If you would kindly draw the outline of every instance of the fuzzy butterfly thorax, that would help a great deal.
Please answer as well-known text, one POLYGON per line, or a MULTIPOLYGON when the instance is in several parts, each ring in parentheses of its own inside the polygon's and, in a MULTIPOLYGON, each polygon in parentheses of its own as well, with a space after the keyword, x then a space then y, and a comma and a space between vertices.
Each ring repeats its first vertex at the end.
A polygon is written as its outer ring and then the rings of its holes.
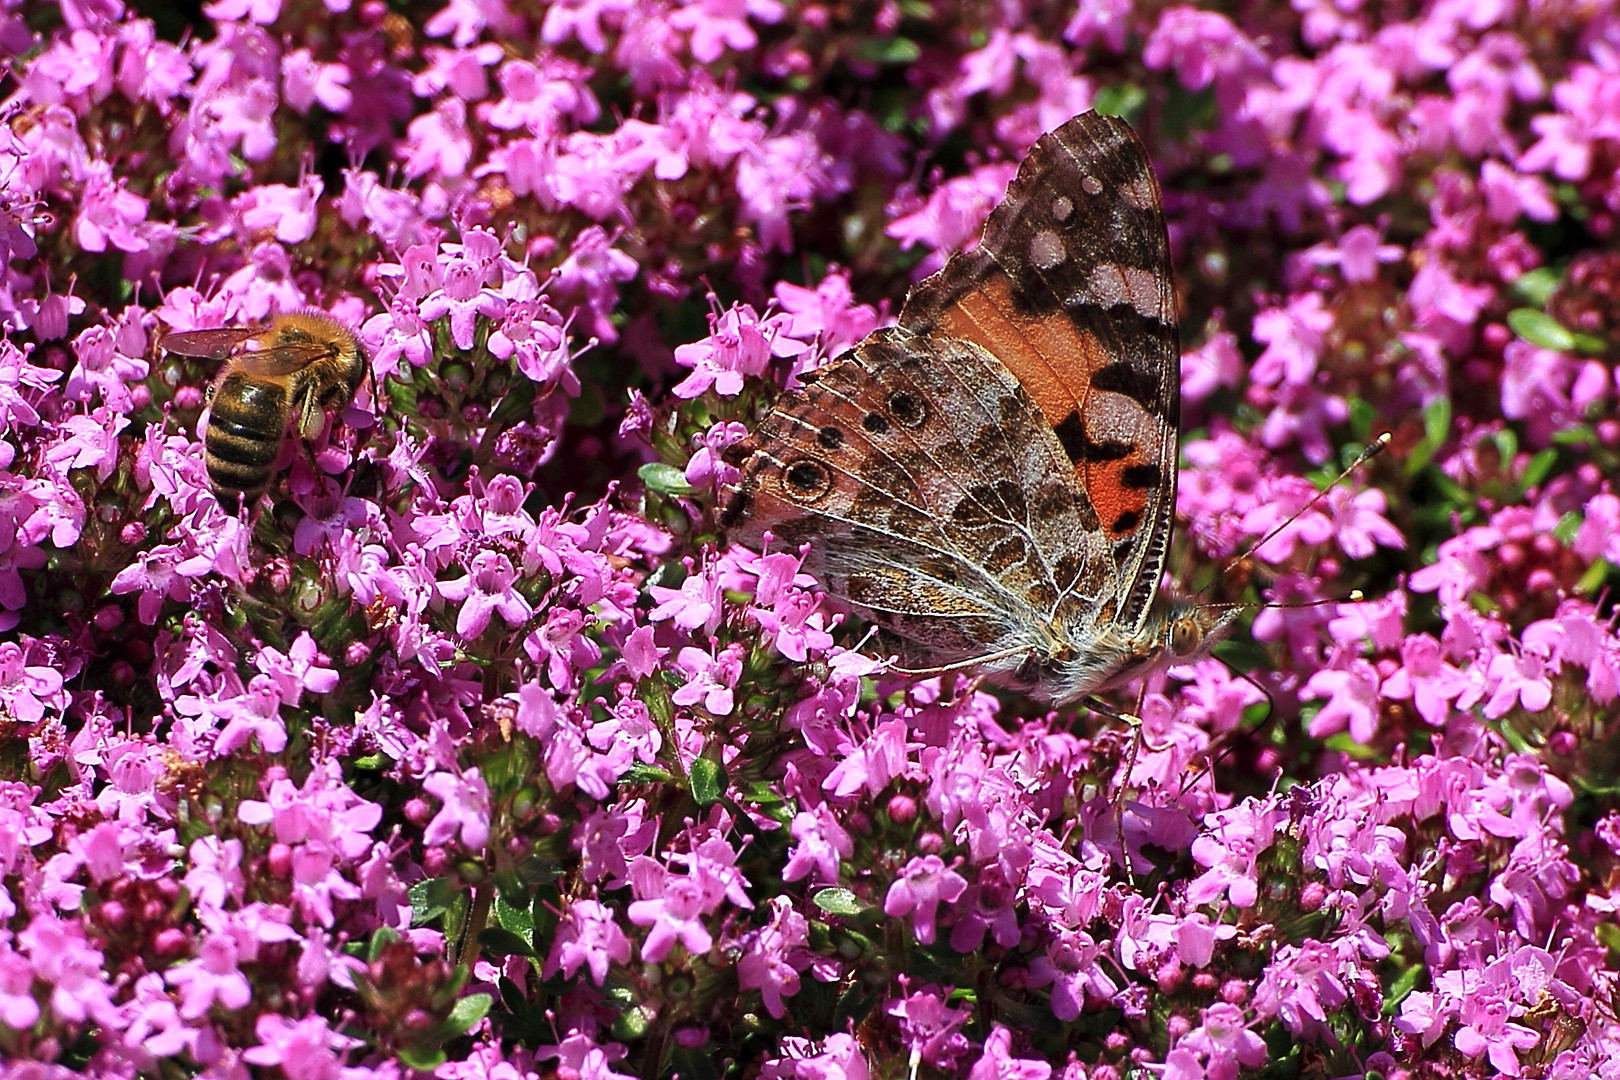
POLYGON ((877 330, 838 360, 807 375, 726 455, 742 476, 722 492, 721 523, 730 540, 758 545, 768 531, 783 545, 811 544, 805 566, 828 592, 908 644, 908 657, 932 669, 973 667, 1003 685, 1061 704, 1132 681, 1165 664, 1199 657, 1233 624, 1235 611, 1165 598, 1159 590, 1171 539, 1179 446, 1179 339, 1167 233, 1156 182, 1143 146, 1124 121, 1087 112, 1044 136, 1029 151, 974 251, 958 254, 909 293, 896 326, 877 330))

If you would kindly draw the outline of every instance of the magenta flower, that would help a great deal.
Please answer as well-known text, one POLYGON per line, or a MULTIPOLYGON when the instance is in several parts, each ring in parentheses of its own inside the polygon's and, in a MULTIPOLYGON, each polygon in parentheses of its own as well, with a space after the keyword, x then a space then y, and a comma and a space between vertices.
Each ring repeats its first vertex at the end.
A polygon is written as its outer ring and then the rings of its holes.
POLYGON ((692 56, 701 63, 710 64, 718 60, 725 49, 740 51, 753 49, 759 41, 748 21, 750 17, 767 24, 779 21, 783 14, 783 5, 776 0, 692 0, 669 14, 669 26, 690 32, 692 56))
POLYGON ((911 1057, 935 1068, 948 1068, 969 1051, 970 1043, 960 1029, 970 1017, 966 1010, 952 1008, 946 1004, 944 995, 938 988, 929 984, 890 1004, 887 1009, 888 1014, 898 1018, 902 1038, 909 1048, 911 1057))
POLYGON ((1369 744, 1377 732, 1379 717, 1378 702, 1379 678, 1376 669, 1364 660, 1352 660, 1347 668, 1322 670, 1313 675, 1302 691, 1302 696, 1308 698, 1328 698, 1327 702, 1310 721, 1307 732, 1314 738, 1324 738, 1346 729, 1355 741, 1362 744, 1369 744))
POLYGON ((812 1040, 794 1036, 785 1037, 779 1045, 783 1056, 765 1065, 761 1075, 764 1080, 869 1080, 871 1073, 859 1041, 852 1034, 837 1032, 830 1035, 818 1045, 812 1040))
POLYGON ((596 900, 582 899, 573 903, 566 912, 546 961, 546 974, 550 977, 560 972, 570 978, 583 967, 588 967, 592 978, 600 987, 605 981, 610 963, 624 965, 630 961, 631 951, 629 940, 615 920, 612 912, 596 900))
POLYGON ((1206 904, 1225 893, 1233 904, 1241 908, 1252 907, 1257 898, 1257 861, 1260 854, 1271 846, 1277 830, 1285 818, 1280 808, 1251 802, 1211 815, 1206 821, 1206 831, 1193 842, 1191 852, 1193 859, 1209 868, 1190 885, 1187 900, 1193 904, 1206 904))
POLYGON ((360 1041, 333 1030, 324 1017, 312 1015, 296 1021, 267 1012, 260 1017, 254 1029, 260 1044, 246 1050, 242 1056, 249 1063, 265 1067, 276 1066, 291 1080, 360 1080, 370 1071, 341 1065, 344 1052, 359 1045, 360 1041))
POLYGON ((1378 691, 1382 696, 1396 700, 1410 700, 1425 722, 1436 727, 1441 726, 1450 714, 1450 704, 1471 686, 1466 677, 1441 657, 1439 644, 1426 635, 1412 635, 1402 646, 1402 665, 1385 680, 1378 691))
POLYGON ((783 880, 794 881, 809 877, 814 869, 813 881, 825 883, 839 882, 840 861, 852 855, 854 850, 853 840, 840 824, 830 808, 824 804, 810 810, 798 812, 789 828, 796 843, 783 870, 783 880))
POLYGON ((741 646, 729 646, 716 655, 695 647, 688 646, 681 649, 676 658, 676 666, 687 675, 688 681, 673 693, 671 700, 677 705, 688 706, 700 704, 711 714, 717 716, 728 715, 734 708, 736 683, 742 672, 744 654, 741 646))
POLYGON ((423 790, 441 800, 442 807, 423 833, 423 843, 430 845, 442 845, 458 838, 465 847, 474 852, 482 850, 488 842, 490 807, 489 790, 476 767, 460 775, 447 772, 436 772, 424 778, 421 783, 423 790))
POLYGON ((1012 1052, 1012 1033, 1004 1026, 998 1023, 993 1026, 991 1033, 984 1043, 982 1055, 969 1071, 968 1080, 1045 1080, 1052 1075, 1052 1066, 1046 1062, 1034 1059, 1013 1057, 1012 1052))
POLYGON ((649 928, 641 949, 643 959, 650 963, 659 963, 678 942, 691 954, 700 955, 708 952, 713 942, 712 936, 702 921, 702 917, 711 907, 705 900, 704 890, 695 882, 686 878, 669 879, 660 899, 637 899, 628 905, 628 916, 634 925, 649 928))
POLYGON ((632 1080, 631 1076, 613 1071, 609 1064, 625 1056, 624 1048, 611 1044, 601 1046, 583 1032, 570 1035, 555 1046, 541 1048, 536 1054, 543 1059, 555 1058, 559 1060, 558 1074, 577 1077, 581 1080, 632 1080))
POLYGON ((931 944, 935 939, 937 914, 940 904, 953 904, 967 888, 967 881, 935 854, 909 859, 900 877, 891 883, 884 902, 884 913, 893 917, 910 917, 913 933, 920 944, 931 944))
POLYGON ((745 990, 760 990, 767 1010, 773 1017, 780 1018, 787 1012, 783 999, 798 994, 800 987, 799 969, 809 964, 808 941, 809 922, 793 908, 787 897, 776 897, 770 902, 771 922, 748 937, 738 967, 739 986, 745 990))
POLYGON ((23 649, 16 642, 2 642, 0 646, 0 710, 15 721, 27 724, 37 723, 46 717, 47 711, 58 712, 66 708, 68 700, 61 674, 52 666, 28 663, 23 649))
POLYGON ((1242 1010, 1231 1004, 1220 1003, 1203 1010, 1201 1024, 1178 1040, 1178 1048, 1197 1052, 1203 1059, 1201 1075, 1213 1080, 1236 1080, 1240 1067, 1254 1068, 1265 1063, 1267 1055, 1264 1043, 1246 1024, 1242 1010))
POLYGON ((477 638, 487 629, 493 616, 498 613, 506 624, 514 627, 522 625, 532 613, 532 605, 514 588, 519 574, 507 555, 484 549, 473 556, 465 576, 436 584, 437 592, 446 600, 460 604, 456 622, 456 633, 465 640, 477 638))
POLYGON ((305 692, 316 694, 329 694, 340 684, 337 670, 322 665, 314 639, 306 632, 302 632, 285 655, 270 646, 263 647, 255 659, 255 666, 272 681, 283 705, 297 706, 305 692))
POLYGON ((710 316, 711 332, 705 341, 679 347, 675 351, 676 362, 693 369, 693 373, 671 390, 679 398, 694 398, 711 389, 722 396, 735 396, 742 390, 745 375, 763 375, 772 356, 795 356, 806 347, 785 335, 786 320, 780 315, 762 319, 749 307, 734 305, 725 311, 710 316))
POLYGON ((208 935, 201 944, 197 958, 169 969, 165 974, 166 981, 181 991, 180 1015, 189 1020, 198 1019, 216 1007, 228 1010, 240 1009, 251 1000, 251 986, 240 970, 237 946, 234 936, 224 933, 208 935))
POLYGON ((1547 659, 1524 650, 1499 653, 1490 659, 1486 674, 1491 687, 1483 712, 1488 718, 1497 718, 1518 707, 1536 713, 1547 707, 1552 699, 1551 673, 1547 659))

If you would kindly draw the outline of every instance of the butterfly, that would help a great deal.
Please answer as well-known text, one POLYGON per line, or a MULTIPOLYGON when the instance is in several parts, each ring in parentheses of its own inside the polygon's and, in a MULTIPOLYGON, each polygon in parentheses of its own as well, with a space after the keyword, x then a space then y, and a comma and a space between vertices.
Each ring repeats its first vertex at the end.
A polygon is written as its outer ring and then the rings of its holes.
POLYGON ((1200 658, 1233 626, 1238 610, 1169 597, 1160 587, 1172 534, 1179 451, 1180 347, 1168 238, 1158 187, 1145 148, 1125 121, 1088 111, 1041 137, 1026 156, 973 251, 959 253, 909 292, 896 325, 876 330, 841 358, 802 377, 802 388, 784 396, 725 457, 741 474, 721 492, 720 523, 729 540, 759 546, 768 531, 781 544, 810 544, 805 566, 833 596, 906 643, 907 657, 934 672, 970 668, 1003 686, 1061 706, 1131 682, 1161 667, 1200 658))

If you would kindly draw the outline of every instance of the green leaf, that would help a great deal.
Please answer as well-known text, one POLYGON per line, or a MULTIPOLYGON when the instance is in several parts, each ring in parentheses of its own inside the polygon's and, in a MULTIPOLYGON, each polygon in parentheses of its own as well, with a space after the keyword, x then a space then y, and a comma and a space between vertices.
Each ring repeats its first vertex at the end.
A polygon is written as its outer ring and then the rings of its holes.
POLYGON ((1571 545, 1575 539, 1584 520, 1583 515, 1574 511, 1569 511, 1562 515, 1551 531, 1551 535, 1560 543, 1566 546, 1571 545))
POLYGON ((1597 559, 1587 570, 1576 583, 1574 589, 1575 595, 1590 596, 1602 589, 1613 567, 1604 559, 1597 559))
POLYGON ((447 1055, 442 1049, 434 1048, 405 1046, 397 1048, 396 1052, 401 1062, 417 1072, 431 1073, 447 1061, 447 1055))
POLYGON ((512 931, 499 927, 486 927, 477 936, 478 943, 489 955, 500 957, 511 955, 531 957, 535 955, 533 949, 525 939, 512 931))
POLYGON ((1581 423, 1555 432, 1550 436, 1554 445, 1570 447, 1584 448, 1593 444, 1596 440, 1595 432, 1590 424, 1581 423))
POLYGON ((1124 118, 1140 109, 1146 99, 1146 91, 1140 87, 1127 84, 1119 84, 1099 88, 1093 98, 1093 108, 1101 114, 1124 118))
POLYGON ((674 779, 674 774, 664 768, 644 763, 638 763, 632 766, 621 777, 621 782, 636 784, 659 783, 667 783, 674 779))
POLYGON ((491 414, 488 422, 489 426, 504 429, 530 417, 538 385, 525 377, 518 379, 501 399, 491 414))
POLYGON ((1428 974, 1428 968, 1424 964, 1412 963, 1402 970, 1396 977, 1391 986, 1389 999, 1386 1003, 1386 1009, 1397 1004, 1416 988, 1420 979, 1428 974))
POLYGON ((895 66, 914 64, 921 56, 920 47, 909 38, 896 37, 883 39, 863 39, 855 46, 854 53, 857 58, 872 63, 895 66))
POLYGON ((1441 396, 1430 402, 1423 410, 1424 437, 1410 450, 1405 463, 1405 470, 1408 476, 1414 476, 1428 466, 1434 456, 1450 437, 1452 421, 1452 405, 1448 397, 1441 396))
POLYGON ((374 962, 379 959, 382 951, 386 946, 400 939, 398 932, 389 927, 381 927, 374 932, 367 943, 367 953, 366 958, 368 962, 374 962))
POLYGON ((1512 283, 1512 290, 1529 305, 1536 308, 1544 308, 1552 294, 1560 283, 1561 277, 1560 273, 1548 267, 1541 267, 1523 274, 1512 283))
POLYGON ((811 899, 817 907, 831 915, 850 917, 858 915, 864 910, 857 898, 850 890, 842 888, 825 888, 816 892, 811 899))
POLYGON ((1542 484, 1555 466, 1558 459, 1558 452, 1552 448, 1548 448, 1533 456, 1519 479, 1518 489, 1521 494, 1542 484))
MULTIPOLYGON (((1350 429, 1357 439, 1367 441, 1374 425, 1381 423, 1379 409, 1372 403, 1360 397, 1352 397, 1348 403, 1350 429)), ((1351 447, 1343 447, 1340 453, 1352 459, 1359 450, 1351 447)))
POLYGON ((1342 731, 1328 737, 1325 741, 1325 745, 1328 749, 1343 753, 1352 758, 1364 760, 1377 756, 1379 752, 1376 748, 1359 743, 1348 731, 1342 731))
POLYGON ((1576 344, 1574 335, 1545 312, 1530 308, 1517 308, 1507 314, 1507 324, 1519 337, 1537 346, 1563 352, 1573 352, 1576 344))
POLYGON ((520 907, 510 904, 506 899, 504 894, 497 894, 494 905, 494 913, 497 925, 527 940, 533 927, 532 918, 529 908, 525 906, 520 907))
POLYGON ((493 1001, 491 995, 483 993, 469 995, 458 1000, 446 1020, 445 1025, 457 1034, 464 1033, 478 1023, 488 1013, 493 1001))
POLYGON ((446 911, 459 892, 448 879, 442 877, 421 881, 411 886, 407 893, 412 906, 413 926, 420 927, 436 919, 446 911))
POLYGON ((686 480, 682 470, 670 465, 658 462, 649 462, 639 467, 638 474, 648 489, 667 495, 680 496, 692 494, 696 490, 686 480))
POLYGON ((1602 355, 1608 350, 1608 344, 1604 339, 1588 334, 1577 332, 1573 334, 1576 350, 1585 355, 1602 355))
POLYGON ((693 762, 690 773, 690 788, 695 801, 702 807, 707 808, 717 803, 725 794, 728 782, 726 773, 722 765, 712 759, 701 757, 693 762))

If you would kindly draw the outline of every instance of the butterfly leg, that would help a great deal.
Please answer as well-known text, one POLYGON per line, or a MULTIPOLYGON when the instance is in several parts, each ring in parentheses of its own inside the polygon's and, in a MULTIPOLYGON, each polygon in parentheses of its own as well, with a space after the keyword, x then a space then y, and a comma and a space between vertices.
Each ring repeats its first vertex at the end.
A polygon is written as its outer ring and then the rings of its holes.
POLYGON ((1233 727, 1223 738, 1220 746, 1211 745, 1205 752, 1206 764, 1202 770, 1194 774, 1183 786, 1188 789, 1195 787, 1225 758, 1234 752, 1244 741, 1259 737, 1276 722, 1278 710, 1275 699, 1271 691, 1248 673, 1236 670, 1228 665, 1228 669, 1258 690, 1266 702, 1266 713, 1256 726, 1245 729, 1240 726, 1233 727))
POLYGON ((1127 879, 1135 876, 1124 831, 1125 798, 1144 738, 1142 722, 1140 715, 1145 692, 1145 686, 1139 695, 1135 713, 1123 713, 1097 697, 1085 698, 1086 707, 1110 719, 1118 721, 1131 729, 1130 747, 1118 772, 1119 782, 1112 800, 1121 859, 1127 879))

